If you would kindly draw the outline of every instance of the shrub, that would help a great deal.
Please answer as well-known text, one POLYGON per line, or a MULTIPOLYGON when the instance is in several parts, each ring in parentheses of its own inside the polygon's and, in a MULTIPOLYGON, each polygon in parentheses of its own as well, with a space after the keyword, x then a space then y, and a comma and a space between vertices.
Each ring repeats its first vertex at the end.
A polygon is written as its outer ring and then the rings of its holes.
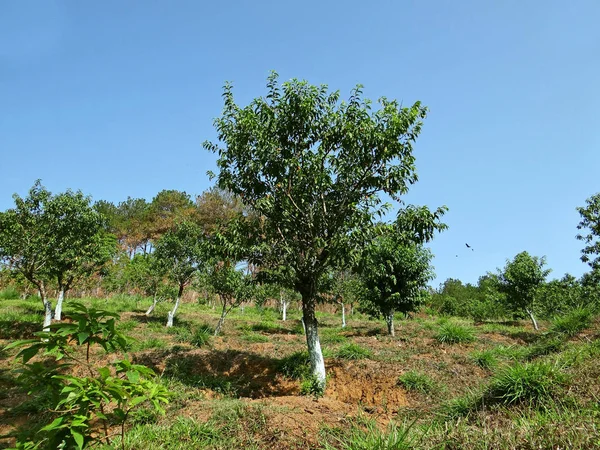
POLYGON ((335 354, 337 358, 352 360, 356 360, 370 357, 371 353, 369 350, 362 347, 357 344, 353 343, 348 343, 340 348, 335 354))
POLYGON ((503 404, 507 405, 524 402, 528 402, 534 404, 539 404, 551 399, 556 395, 558 388, 567 381, 567 376, 555 365, 548 362, 535 362, 531 363, 517 363, 512 366, 503 368, 493 379, 486 393, 488 398, 503 404))
POLYGON ((312 375, 307 376, 301 381, 300 388, 300 393, 303 395, 310 395, 316 398, 322 397, 324 394, 324 385, 320 382, 318 378, 312 375))
POLYGON ((473 329, 468 327, 463 326, 450 322, 441 325, 435 338, 441 343, 453 344, 460 343, 464 343, 473 342, 475 338, 473 329))
POLYGON ((398 384, 402 386, 406 389, 410 391, 414 391, 424 393, 432 393, 435 389, 435 383, 431 378, 424 374, 414 371, 409 371, 399 376, 398 380, 398 384))

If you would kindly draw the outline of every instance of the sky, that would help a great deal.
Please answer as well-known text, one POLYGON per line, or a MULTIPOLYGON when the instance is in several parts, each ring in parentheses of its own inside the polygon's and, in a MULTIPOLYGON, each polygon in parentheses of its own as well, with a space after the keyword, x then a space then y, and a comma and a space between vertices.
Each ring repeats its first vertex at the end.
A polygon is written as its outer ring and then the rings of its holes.
POLYGON ((414 149, 419 180, 406 197, 406 203, 450 208, 445 220, 450 228, 431 242, 437 276, 434 286, 450 277, 473 283, 523 250, 546 258, 554 278, 568 272, 578 276, 588 269, 579 259, 582 246, 575 238, 579 216, 575 208, 600 189, 600 26, 600 1, 588 0, 425 1, 238 1, 220 2, 149 0, 143 2, 54 0, 2 0, 0 4, 0 211, 12 207, 12 193, 25 194, 38 177, 52 193, 77 188, 93 197, 118 203, 129 196, 150 199, 163 189, 175 189, 198 195, 212 184, 205 172, 216 169, 215 156, 202 149, 203 140, 217 140, 212 121, 222 112, 222 85, 231 80, 237 102, 243 105, 266 93, 266 77, 275 69, 282 81, 297 77, 341 91, 343 99, 357 83, 363 84, 365 96, 374 100, 382 96, 401 100, 406 106, 420 100, 431 109, 414 149))

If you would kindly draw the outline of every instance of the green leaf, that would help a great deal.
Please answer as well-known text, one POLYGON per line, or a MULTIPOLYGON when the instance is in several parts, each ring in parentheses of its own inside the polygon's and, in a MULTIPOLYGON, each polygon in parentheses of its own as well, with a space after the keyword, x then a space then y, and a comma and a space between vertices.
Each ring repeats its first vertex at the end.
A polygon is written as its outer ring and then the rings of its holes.
POLYGON ((49 424, 43 427, 40 431, 51 431, 57 429, 63 428, 66 426, 63 423, 65 418, 63 417, 59 417, 54 420, 49 424))
POLYGON ((71 433, 79 449, 82 449, 84 444, 84 436, 80 433, 74 430, 71 430, 71 433))
POLYGON ((77 334, 78 340, 80 345, 83 344, 89 337, 90 335, 91 334, 85 331, 82 331, 77 334))

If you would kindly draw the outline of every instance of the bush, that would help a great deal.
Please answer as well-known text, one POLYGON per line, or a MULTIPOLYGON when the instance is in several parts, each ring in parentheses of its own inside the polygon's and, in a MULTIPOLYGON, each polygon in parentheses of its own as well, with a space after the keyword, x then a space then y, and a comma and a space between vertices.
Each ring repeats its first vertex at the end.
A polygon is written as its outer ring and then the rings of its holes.
POLYGON ((512 366, 503 368, 493 379, 487 391, 486 396, 490 399, 506 405, 518 403, 527 402, 534 404, 539 404, 552 399, 557 393, 558 388, 567 381, 567 377, 556 365, 546 362, 524 363, 526 364, 517 363, 512 366))
POLYGON ((357 344, 353 343, 349 343, 341 347, 335 354, 337 358, 352 360, 356 360, 370 357, 371 353, 369 350, 362 347, 357 344))
POLYGON ((563 316, 553 320, 550 332, 558 334, 563 334, 570 337, 574 336, 584 329, 590 326, 592 319, 592 311, 587 308, 577 308, 563 316))
POLYGON ((409 371, 399 376, 398 380, 398 384, 402 386, 406 389, 410 391, 414 391, 424 393, 432 393, 435 389, 435 383, 431 378, 424 374, 414 371, 409 371))
POLYGON ((324 387, 322 383, 320 383, 318 379, 312 375, 308 375, 301 381, 300 388, 300 392, 302 395, 313 396, 316 398, 322 397, 324 394, 324 387))
POLYGON ((439 329, 438 334, 434 337, 441 343, 453 344, 460 343, 464 343, 473 342, 475 339, 474 332, 472 328, 462 326, 451 322, 448 322, 441 325, 439 329))

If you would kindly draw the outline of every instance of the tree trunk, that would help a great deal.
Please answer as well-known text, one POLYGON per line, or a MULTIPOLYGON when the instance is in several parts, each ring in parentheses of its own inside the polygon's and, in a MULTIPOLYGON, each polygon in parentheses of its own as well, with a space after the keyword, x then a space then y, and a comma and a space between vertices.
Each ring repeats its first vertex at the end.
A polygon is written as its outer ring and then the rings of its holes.
POLYGON ((309 292, 302 292, 302 299, 303 321, 305 327, 305 331, 308 351, 311 366, 312 374, 324 391, 326 384, 326 375, 324 362, 318 332, 318 325, 315 313, 315 295, 309 292))
POLYGON ((47 295, 44 282, 40 282, 38 285, 38 291, 43 303, 45 312, 44 316, 43 329, 44 332, 50 332, 50 326, 52 319, 52 307, 50 302, 47 298, 47 295))
POLYGON ((351 303, 350 308, 350 314, 351 316, 354 315, 354 305, 355 304, 351 303))
POLYGON ((386 320, 388 332, 389 335, 394 337, 395 336, 394 323, 394 315, 393 311, 389 313, 387 313, 385 318, 386 320))
POLYGON ((64 298, 64 294, 65 294, 64 288, 60 287, 62 288, 59 288, 59 292, 56 306, 54 316, 55 320, 60 321, 61 321, 62 313, 62 306, 64 298))
POLYGON ((174 318, 179 305, 180 299, 183 293, 183 290, 184 286, 180 285, 179 291, 176 300, 175 304, 172 310, 173 311, 169 311, 168 316, 168 318, 166 326, 168 327, 172 327, 173 325, 173 320, 174 318))
POLYGON ((341 302, 342 320, 342 328, 345 328, 346 326, 346 319, 345 310, 345 306, 343 302, 341 302))
POLYGON ((146 316, 150 316, 154 310, 157 304, 157 295, 155 294, 154 296, 152 305, 149 307, 145 314, 146 316))
POLYGON ((288 301, 283 299, 283 297, 281 297, 280 300, 282 308, 282 320, 285 321, 286 321, 287 317, 287 313, 288 301))
POLYGON ((533 326, 536 331, 540 329, 539 328, 536 320, 534 316, 532 311, 528 309, 526 309, 526 311, 530 318, 533 326))
POLYGON ((215 329, 214 336, 218 336, 221 330, 224 323, 225 317, 227 314, 227 304, 224 300, 223 302, 223 306, 221 315, 219 320, 215 329))

